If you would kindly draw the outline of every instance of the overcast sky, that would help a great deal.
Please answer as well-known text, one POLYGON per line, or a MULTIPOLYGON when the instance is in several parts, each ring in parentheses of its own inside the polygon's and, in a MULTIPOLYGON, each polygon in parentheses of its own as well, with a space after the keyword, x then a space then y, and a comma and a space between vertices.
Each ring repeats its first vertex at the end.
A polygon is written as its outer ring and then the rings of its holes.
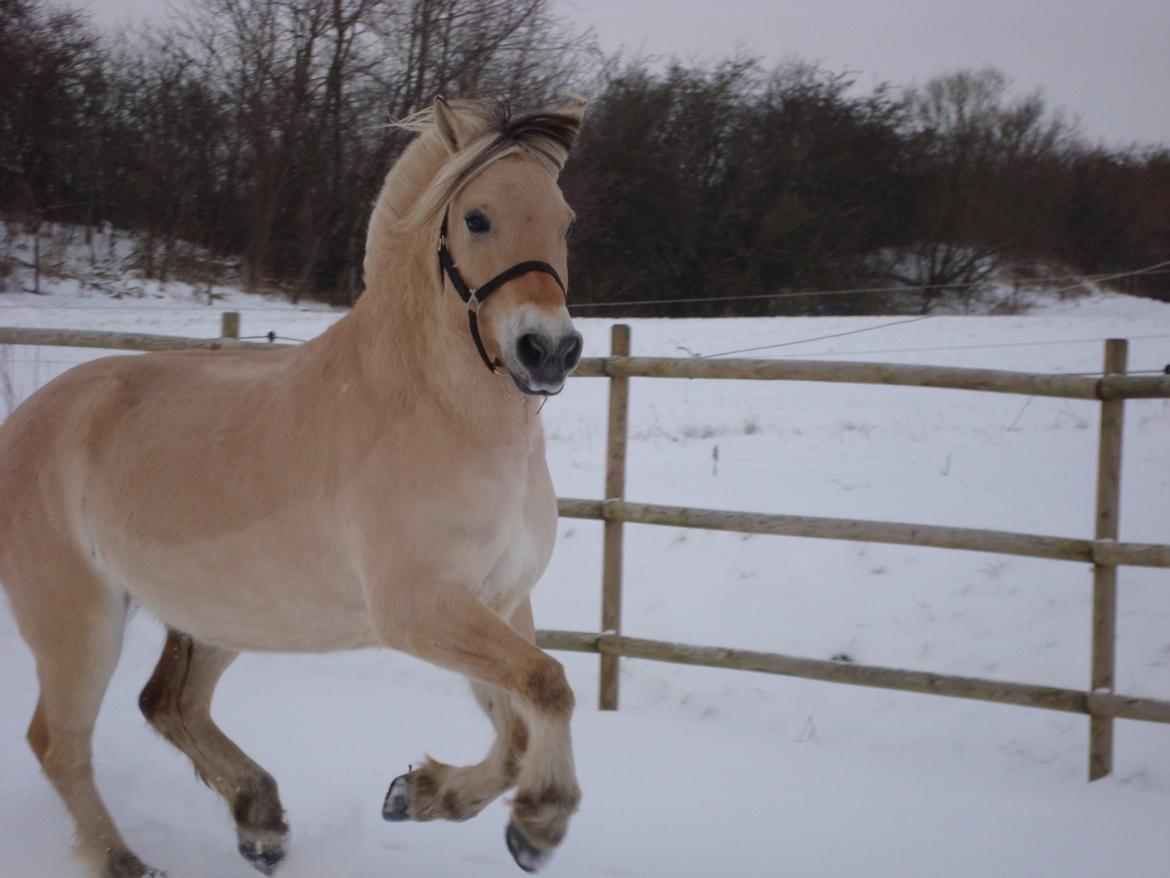
MULTIPOLYGON (((957 67, 996 66, 1010 76, 1022 92, 1041 87, 1053 103, 1079 116, 1087 136, 1114 145, 1131 142, 1170 144, 1170 0, 557 0, 570 19, 594 28, 604 49, 713 60, 740 49, 772 63, 795 57, 822 62, 828 69, 853 71, 863 87, 886 81, 908 84, 957 67)), ((166 8, 166 0, 71 0, 73 5, 89 7, 102 20, 113 21, 166 8)))

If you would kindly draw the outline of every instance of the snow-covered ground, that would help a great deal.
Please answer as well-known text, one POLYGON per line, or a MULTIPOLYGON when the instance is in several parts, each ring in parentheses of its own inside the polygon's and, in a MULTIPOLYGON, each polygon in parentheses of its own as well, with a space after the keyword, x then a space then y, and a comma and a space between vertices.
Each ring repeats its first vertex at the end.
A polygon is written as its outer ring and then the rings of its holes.
MULTIPOLYGON (((1100 784, 1085 783, 1087 719, 1064 714, 740 673, 624 661, 620 713, 598 713, 595 656, 561 655, 580 701, 574 728, 585 801, 568 839, 547 873, 553 876, 980 876, 1157 876, 1170 868, 1170 727, 1119 721, 1115 773, 1100 784)), ((628 497, 644 502, 924 522, 1078 536, 1092 535, 1097 404, 946 391, 804 384, 634 380, 628 497)), ((1086 565, 958 552, 630 526, 627 533, 625 631, 633 635, 1003 679, 1084 688, 1089 676, 1090 572, 1086 565)), ((503 842, 504 803, 466 824, 383 824, 379 809, 388 781, 426 752, 453 762, 477 760, 490 742, 488 729, 460 679, 400 655, 366 652, 331 656, 245 656, 228 672, 216 702, 221 724, 279 779, 295 837, 285 877, 517 875, 503 842)), ((686 356, 836 336, 752 354, 878 360, 1060 372, 1096 372, 1106 336, 1131 338, 1131 369, 1159 370, 1170 361, 1170 306, 1103 293, 1011 317, 938 317, 886 326, 905 317, 632 322, 635 353, 686 356)), ((255 874, 237 855, 227 809, 193 778, 186 760, 149 730, 134 703, 163 642, 157 622, 136 616, 97 730, 98 782, 133 848, 177 878, 255 874)), ((36 694, 32 661, 0 602, 0 876, 79 875, 66 850, 69 821, 22 739, 36 694)), ((243 334, 308 338, 342 315, 227 293, 209 308, 192 289, 145 291, 142 298, 118 300, 65 287, 55 295, 0 294, 0 324, 216 335, 224 307, 243 311, 243 334)), ((1170 541, 1170 401, 1127 403, 1121 536, 1150 543, 1170 541)), ((1170 571, 1124 568, 1120 575, 1119 690, 1170 698, 1170 571)), ((562 496, 602 496, 606 382, 580 378, 543 410, 554 478, 562 496)), ((533 597, 539 627, 596 630, 599 622, 600 524, 565 520, 551 567, 533 597)), ((0 347, 0 387, 10 404, 94 351, 0 347)), ((587 356, 605 353, 610 320, 582 319, 587 356)))

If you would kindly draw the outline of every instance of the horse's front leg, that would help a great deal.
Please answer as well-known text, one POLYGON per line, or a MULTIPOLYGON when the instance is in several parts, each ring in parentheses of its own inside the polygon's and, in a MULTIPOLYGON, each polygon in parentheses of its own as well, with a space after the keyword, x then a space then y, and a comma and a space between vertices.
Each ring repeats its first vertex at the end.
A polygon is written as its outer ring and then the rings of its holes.
MULTIPOLYGON (((581 800, 571 749, 570 720, 575 701, 561 664, 536 647, 531 639, 531 614, 522 609, 517 621, 524 634, 519 633, 460 588, 433 585, 408 592, 399 588, 372 600, 381 634, 387 645, 465 675, 508 697, 516 716, 493 750, 505 763, 511 760, 518 787, 506 836, 508 846, 519 865, 529 872, 541 867, 566 834, 569 819, 581 800)), ((469 779, 449 776, 455 769, 429 762, 424 768, 396 780, 387 799, 385 815, 394 819, 428 819, 447 816, 446 811, 459 809, 459 781, 469 779)))
MULTIPOLYGON (((497 736, 487 756, 477 764, 459 767, 450 766, 428 758, 423 765, 396 779, 391 786, 384 803, 383 815, 388 821, 466 820, 478 815, 486 806, 516 784, 523 756, 527 748, 527 727, 513 706, 511 695, 497 687, 473 680, 471 686, 477 701, 492 723, 497 736)), ((530 641, 535 642, 530 602, 526 599, 510 621, 512 628, 530 641)))

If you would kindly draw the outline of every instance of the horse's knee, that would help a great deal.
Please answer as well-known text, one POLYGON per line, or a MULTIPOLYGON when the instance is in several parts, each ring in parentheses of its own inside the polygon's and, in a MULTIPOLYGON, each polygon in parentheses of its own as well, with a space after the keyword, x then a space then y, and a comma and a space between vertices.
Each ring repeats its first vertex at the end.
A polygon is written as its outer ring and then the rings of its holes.
POLYGON ((157 728, 164 711, 165 684, 156 677, 152 677, 145 686, 139 695, 138 702, 140 712, 151 725, 157 728))
POLYGON ((92 762, 90 742, 81 736, 57 734, 52 735, 40 757, 42 768, 46 776, 67 800, 71 791, 77 789, 79 785, 92 780, 92 762))
POLYGON ((524 680, 522 696, 544 714, 562 718, 571 714, 575 706, 575 697, 569 685, 562 664, 546 654, 543 659, 531 669, 524 680))
POLYGON ((39 700, 27 732, 27 740, 39 762, 44 763, 49 744, 49 732, 42 705, 39 700))
POLYGON ((181 643, 173 634, 167 636, 166 644, 151 677, 138 695, 138 708, 153 727, 166 734, 167 719, 178 712, 178 697, 181 684, 191 660, 190 644, 181 643))
POLYGON ((164 683, 152 678, 140 693, 139 700, 139 707, 142 714, 151 726, 162 736, 173 743, 177 743, 176 735, 182 727, 177 702, 170 696, 164 683))
POLYGON ((189 639, 172 633, 168 634, 168 639, 154 672, 140 693, 138 701, 140 711, 153 728, 171 741, 182 724, 180 717, 183 683, 190 670, 192 645, 189 639))

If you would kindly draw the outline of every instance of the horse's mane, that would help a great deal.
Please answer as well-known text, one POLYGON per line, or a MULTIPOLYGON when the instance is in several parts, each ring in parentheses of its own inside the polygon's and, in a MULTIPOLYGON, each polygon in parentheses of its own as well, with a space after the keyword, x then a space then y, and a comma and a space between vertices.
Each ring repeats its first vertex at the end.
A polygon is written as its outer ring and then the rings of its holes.
MULTIPOLYGON (((399 220, 407 227, 416 227, 433 220, 460 190, 496 161, 513 154, 524 153, 542 165, 555 177, 560 173, 578 134, 581 120, 579 112, 575 113, 564 107, 515 112, 505 100, 454 100, 450 105, 466 128, 458 152, 448 155, 436 172, 433 168, 428 184, 408 208, 398 213, 399 220)), ((440 141, 435 109, 430 107, 396 123, 396 127, 421 134, 417 146, 422 147, 426 140, 440 141)), ((410 159, 409 150, 402 161, 410 159)))

